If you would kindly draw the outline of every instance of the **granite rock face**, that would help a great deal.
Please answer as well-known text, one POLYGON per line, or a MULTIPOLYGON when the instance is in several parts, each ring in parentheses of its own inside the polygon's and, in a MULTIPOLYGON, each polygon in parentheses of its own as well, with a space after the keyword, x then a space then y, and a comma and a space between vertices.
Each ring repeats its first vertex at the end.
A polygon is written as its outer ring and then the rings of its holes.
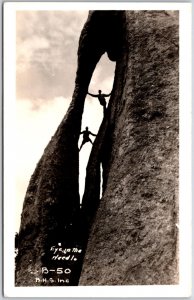
MULTIPOLYGON (((170 284, 178 283, 178 263, 177 244, 178 236, 176 224, 178 220, 178 152, 179 122, 178 95, 179 21, 178 11, 91 11, 80 37, 78 52, 78 66, 73 97, 68 111, 45 150, 31 178, 25 197, 21 219, 20 231, 17 239, 18 253, 16 260, 16 286, 46 285, 40 280, 44 277, 40 270, 44 266, 52 267, 49 248, 61 241, 64 247, 80 247, 83 251, 79 264, 69 267, 73 270, 69 285, 93 285, 170 284), (87 168, 85 191, 81 209, 79 195, 79 164, 78 141, 85 98, 95 66, 104 52, 107 52, 109 58, 116 62, 114 85, 108 108, 94 143, 87 168), (103 192, 100 200, 100 179, 101 165, 103 170, 103 192), (38 276, 40 282, 34 279, 38 276)), ((50 285, 64 285, 57 282, 50 285)), ((62 260, 58 266, 63 267, 62 260)))
MULTIPOLYGON (((103 143, 101 157, 103 168, 103 195, 98 205, 98 209, 92 225, 79 283, 81 285, 103 285, 178 284, 178 268, 177 249, 178 193, 179 103, 179 73, 178 69, 179 63, 178 11, 126 11, 125 30, 126 36, 123 56, 117 63, 113 93, 107 114, 107 126, 103 128, 108 133, 103 143)), ((84 201, 90 202, 91 198, 84 201)))
MULTIPOLYGON (((19 234, 17 239, 18 249, 18 254, 16 258, 16 268, 15 285, 21 286, 45 285, 44 281, 42 282, 44 275, 41 270, 45 266, 52 269, 57 266, 56 262, 51 263, 50 254, 51 246, 63 243, 62 247, 78 247, 83 248, 81 224, 83 223, 81 219, 79 189, 79 160, 78 143, 85 98, 90 80, 93 72, 98 61, 105 51, 113 61, 117 58, 119 51, 119 43, 123 12, 117 12, 91 11, 89 15, 80 37, 78 52, 78 64, 74 92, 69 109, 54 135, 45 150, 30 180, 24 201, 19 234), (116 26, 113 24, 117 24, 114 35, 108 31, 116 26)), ((72 272, 73 274, 69 281, 72 286, 78 283, 80 264, 72 272)), ((60 268, 68 264, 59 261, 60 268)), ((56 286, 60 284, 56 281, 56 286)), ((52 281, 51 285, 55 285, 52 281)))

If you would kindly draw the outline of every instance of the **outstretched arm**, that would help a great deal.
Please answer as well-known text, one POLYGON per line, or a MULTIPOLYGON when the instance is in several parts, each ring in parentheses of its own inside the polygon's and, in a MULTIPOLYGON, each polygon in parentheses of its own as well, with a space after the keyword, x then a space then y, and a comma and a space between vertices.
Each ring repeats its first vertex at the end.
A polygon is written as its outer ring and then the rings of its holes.
POLYGON ((89 132, 91 135, 96 136, 98 135, 91 133, 93 132, 89 132))
POLYGON ((80 135, 84 133, 82 132, 84 131, 80 132, 80 135))
POLYGON ((88 92, 87 94, 93 97, 98 97, 98 95, 92 94, 88 92))
POLYGON ((109 97, 111 94, 113 92, 110 92, 110 94, 104 94, 105 97, 109 97))

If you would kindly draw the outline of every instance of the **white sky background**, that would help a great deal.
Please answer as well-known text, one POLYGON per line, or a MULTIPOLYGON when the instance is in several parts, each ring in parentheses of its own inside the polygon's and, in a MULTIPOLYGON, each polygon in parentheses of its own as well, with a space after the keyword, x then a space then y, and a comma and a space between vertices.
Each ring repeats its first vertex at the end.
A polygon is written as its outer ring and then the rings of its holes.
MULTIPOLYGON (((30 178, 33 173, 38 162, 42 155, 44 150, 65 114, 69 106, 73 92, 77 65, 77 50, 80 33, 87 18, 88 11, 17 11, 16 20, 16 69, 17 113, 16 178, 16 214, 15 231, 19 230, 22 207, 26 191, 30 178)), ((113 79, 114 75, 115 63, 109 61, 105 53, 101 59, 94 72, 89 89, 90 93, 96 93, 100 88, 105 93, 109 93, 112 89, 113 79)), ((100 105, 97 99, 87 96, 85 104, 84 113, 82 121, 82 131, 87 125, 90 131, 96 134, 103 117, 103 109, 100 105)), ((91 144, 87 142, 83 147, 80 153, 80 194, 82 195, 84 189, 85 177, 85 170, 91 148, 91 144)))

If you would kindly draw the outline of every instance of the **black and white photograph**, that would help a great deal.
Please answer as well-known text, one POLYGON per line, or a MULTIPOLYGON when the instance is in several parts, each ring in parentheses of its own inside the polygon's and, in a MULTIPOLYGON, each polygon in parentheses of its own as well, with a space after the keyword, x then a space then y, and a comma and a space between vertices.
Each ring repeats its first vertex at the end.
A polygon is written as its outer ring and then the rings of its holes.
POLYGON ((191 92, 191 82, 189 60, 191 65, 191 5, 187 3, 63 3, 16 3, 4 3, 4 207, 4 228, 5 292, 7 296, 35 296, 50 297, 58 291, 57 297, 78 296, 83 295, 137 297, 154 295, 162 297, 189 296, 191 292, 191 92))

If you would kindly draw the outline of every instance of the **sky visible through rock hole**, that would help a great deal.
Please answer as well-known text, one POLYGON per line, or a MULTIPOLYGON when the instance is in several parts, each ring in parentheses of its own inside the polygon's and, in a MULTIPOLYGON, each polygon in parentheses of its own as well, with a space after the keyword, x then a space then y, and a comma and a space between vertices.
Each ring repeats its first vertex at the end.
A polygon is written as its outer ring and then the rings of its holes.
MULTIPOLYGON (((26 191, 30 178, 33 173, 38 162, 42 155, 44 150, 63 118, 70 104, 73 92, 77 65, 77 53, 79 37, 84 24, 87 18, 88 11, 17 11, 16 20, 16 92, 17 96, 16 109, 17 140, 16 151, 16 210, 15 231, 19 232, 20 221, 23 203, 26 191)), ((95 70, 89 86, 89 92, 96 93, 100 89, 105 93, 110 93, 113 84, 115 64, 109 60, 105 53, 102 57, 95 70)), ((97 98, 93 98, 88 95, 85 102, 84 113, 82 117, 82 131, 87 125, 90 131, 97 134, 100 125, 103 117, 103 109, 100 105, 97 98)), ((83 194, 85 181, 85 171, 91 148, 91 143, 85 144, 80 152, 79 180, 80 188, 80 197, 83 194)), ((80 146, 82 135, 78 145, 80 146)), ((90 138, 94 141, 94 136, 90 138)))

